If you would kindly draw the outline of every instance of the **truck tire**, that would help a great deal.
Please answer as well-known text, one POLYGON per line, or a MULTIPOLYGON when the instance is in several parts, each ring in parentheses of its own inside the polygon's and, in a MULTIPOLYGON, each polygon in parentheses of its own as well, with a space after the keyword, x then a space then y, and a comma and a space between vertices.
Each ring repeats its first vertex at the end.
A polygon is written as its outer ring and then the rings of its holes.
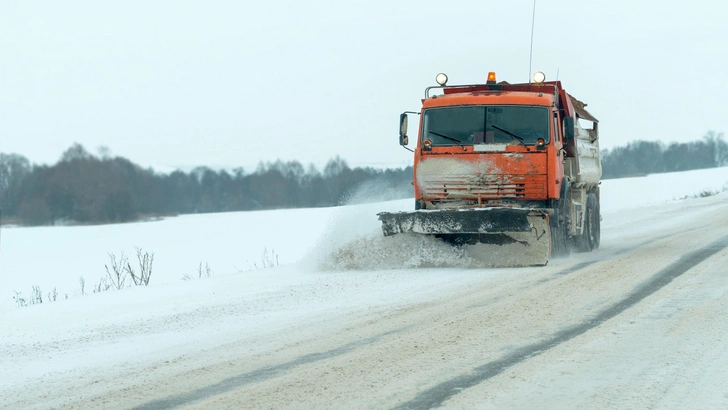
POLYGON ((566 228, 566 224, 559 226, 551 226, 551 255, 554 257, 564 257, 569 256, 571 249, 570 244, 568 240, 568 234, 566 228))
POLYGON ((596 195, 592 193, 587 194, 586 209, 586 213, 584 223, 583 235, 574 238, 574 247, 577 252, 590 252, 599 246, 600 227, 599 212, 596 195))
POLYGON ((598 249, 600 245, 601 225, 601 219, 599 199, 597 195, 593 194, 589 194, 588 199, 593 199, 594 205, 594 221, 593 219, 594 226, 593 249, 598 249))
POLYGON ((550 227, 551 231, 551 255, 555 257, 565 257, 570 255, 571 251, 571 241, 569 240, 568 225, 568 214, 569 216, 568 203, 570 184, 569 178, 563 178, 562 187, 560 199, 554 202, 553 206, 558 211, 557 216, 550 227))

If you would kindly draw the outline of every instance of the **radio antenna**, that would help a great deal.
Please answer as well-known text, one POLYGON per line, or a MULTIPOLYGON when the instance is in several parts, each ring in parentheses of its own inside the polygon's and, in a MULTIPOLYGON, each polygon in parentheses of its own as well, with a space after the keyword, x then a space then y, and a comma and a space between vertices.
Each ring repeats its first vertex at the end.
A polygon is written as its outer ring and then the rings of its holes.
POLYGON ((536 0, 533 1, 532 22, 531 41, 530 46, 529 65, 528 82, 530 85, 531 81, 531 74, 532 62, 533 42, 534 30, 535 20, 536 0))

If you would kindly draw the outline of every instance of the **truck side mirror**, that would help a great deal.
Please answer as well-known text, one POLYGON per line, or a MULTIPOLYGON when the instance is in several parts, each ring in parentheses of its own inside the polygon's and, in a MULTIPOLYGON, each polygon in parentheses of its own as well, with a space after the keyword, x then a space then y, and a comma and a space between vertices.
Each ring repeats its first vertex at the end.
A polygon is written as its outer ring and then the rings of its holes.
POLYGON ((408 124, 408 116, 405 112, 400 115, 399 138, 399 142, 401 146, 409 145, 408 144, 408 138, 407 134, 408 124))
POLYGON ((564 139, 567 140, 573 140, 575 135, 574 134, 575 126, 574 117, 565 117, 564 120, 564 139))

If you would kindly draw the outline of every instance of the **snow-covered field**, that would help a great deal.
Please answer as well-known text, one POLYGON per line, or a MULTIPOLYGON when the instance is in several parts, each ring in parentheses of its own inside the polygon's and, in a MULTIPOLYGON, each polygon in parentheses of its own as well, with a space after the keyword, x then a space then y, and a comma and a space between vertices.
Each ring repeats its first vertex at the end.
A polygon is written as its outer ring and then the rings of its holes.
MULTIPOLYGON (((261 286, 275 285, 282 279, 280 270, 250 273, 263 266, 264 253, 275 258, 280 265, 296 264, 296 272, 314 272, 318 270, 312 259, 325 263, 328 254, 357 238, 379 238, 381 232, 376 213, 382 211, 411 210, 414 200, 401 200, 391 202, 328 208, 187 215, 150 222, 95 226, 15 228, 3 228, 0 239, 0 311, 15 307, 13 297, 17 291, 29 296, 33 286, 38 286, 45 294, 56 288, 60 298, 78 296, 80 292, 79 277, 86 280, 86 293, 106 275, 104 266, 109 263, 109 252, 118 256, 123 252, 135 263, 135 246, 154 253, 153 292, 164 285, 179 283, 185 274, 195 277, 200 263, 208 263, 215 276, 248 272, 246 278, 265 276, 254 282, 261 286)), ((627 208, 659 204, 698 194, 703 191, 719 191, 728 186, 728 167, 713 169, 602 181, 602 212, 606 215, 627 208)))
MULTIPOLYGON (((141 223, 79 227, 2 228, 0 242, 0 407, 173 407, 184 404, 203 407, 382 408, 404 403, 428 388, 434 370, 439 377, 458 376, 481 363, 458 337, 442 357, 414 356, 387 370, 386 376, 355 366, 360 360, 370 364, 373 356, 358 358, 351 352, 401 333, 408 346, 393 344, 380 355, 393 363, 409 356, 412 340, 428 353, 428 340, 439 338, 417 327, 451 308, 455 318, 482 299, 497 303, 539 289, 556 299, 543 312, 561 304, 551 276, 590 264, 616 266, 632 275, 588 280, 587 274, 565 276, 582 292, 573 296, 583 310, 556 311, 521 332, 517 323, 507 332, 499 332, 494 354, 506 354, 508 349, 546 337, 560 324, 580 322, 578 317, 615 301, 682 254, 666 253, 668 249, 686 253, 728 229, 712 216, 726 213, 727 193, 700 199, 678 200, 705 191, 719 191, 728 187, 728 167, 602 182, 603 245, 598 252, 553 260, 544 268, 492 269, 464 268, 463 258, 448 246, 416 238, 382 239, 376 212, 412 209, 412 199, 331 208, 191 215, 141 223), (104 275, 109 253, 125 253, 135 264, 135 246, 155 254, 150 286, 88 294, 104 275), (17 291, 28 298, 34 285, 42 290, 45 303, 19 309, 14 299, 17 291), (663 255, 654 260, 629 255, 628 248, 655 246, 649 255, 663 255), (196 279, 199 262, 208 263, 214 276, 196 279), (59 301, 48 303, 47 294, 56 288, 59 301), (80 294, 80 277, 86 280, 85 296, 80 294), (387 376, 402 383, 378 384, 387 376), (693 228, 679 240, 669 237, 693 228), (589 296, 585 290, 598 288, 601 293, 589 296), (322 393, 321 387, 331 386, 330 394, 322 393), (334 385, 340 378, 349 388, 334 385), (301 375, 293 370, 300 367, 308 369, 301 375), (362 371, 358 378, 346 371, 362 371)), ((639 328, 609 321, 582 335, 593 339, 550 360, 546 359, 576 342, 574 338, 515 367, 503 382, 500 375, 470 388, 465 387, 449 402, 452 407, 526 407, 544 397, 546 407, 560 407, 559 403, 585 403, 597 396, 597 405, 629 404, 611 399, 602 393, 620 380, 625 394, 635 393, 633 380, 648 379, 656 391, 640 392, 647 405, 678 407, 658 400, 656 392, 679 371, 706 378, 697 385, 706 389, 691 395, 705 405, 728 404, 728 386, 694 368, 711 362, 727 364, 727 339, 713 319, 727 315, 726 285, 710 275, 723 267, 715 261, 684 286, 635 309, 633 322, 644 325, 639 328), (704 353, 690 351, 690 362, 659 350, 677 341, 688 347, 709 343, 704 353), (585 366, 614 365, 596 379, 581 380, 585 366), (690 318, 677 313, 694 311, 704 320, 692 335, 690 318), (614 342, 595 336, 605 329, 625 336, 614 342), (639 338, 645 328, 652 337, 678 335, 671 341, 639 338), (668 368, 649 361, 668 357, 668 368), (563 362, 568 355, 582 367, 563 362), (634 354, 619 354, 634 347, 634 354)), ((494 311, 488 325, 495 329, 505 326, 494 311)), ((715 377, 727 376, 725 369, 708 368, 715 377)), ((536 320, 539 314, 530 314, 522 320, 536 320)), ((725 250, 715 256, 726 262, 725 250)))

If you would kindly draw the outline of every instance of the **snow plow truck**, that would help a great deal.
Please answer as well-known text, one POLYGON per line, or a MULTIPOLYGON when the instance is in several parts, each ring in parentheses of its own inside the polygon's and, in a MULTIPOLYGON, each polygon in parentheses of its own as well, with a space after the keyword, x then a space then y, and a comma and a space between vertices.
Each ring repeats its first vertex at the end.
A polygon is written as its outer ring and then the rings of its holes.
POLYGON ((543 72, 534 73, 533 82, 517 84, 496 81, 495 72, 489 72, 486 84, 447 85, 447 76, 442 73, 436 76, 437 85, 427 87, 420 111, 400 114, 399 139, 400 145, 414 152, 414 176, 415 210, 411 212, 383 212, 378 214, 385 236, 407 233, 435 236, 456 246, 483 244, 498 245, 485 248, 498 250, 507 246, 509 255, 522 255, 523 265, 545 265, 551 256, 567 256, 571 251, 588 252, 600 247, 600 185, 601 169, 597 119, 585 110, 586 105, 566 92, 559 81, 546 81, 543 72), (410 139, 407 134, 409 114, 419 115, 419 134, 414 149, 407 148, 410 139))

